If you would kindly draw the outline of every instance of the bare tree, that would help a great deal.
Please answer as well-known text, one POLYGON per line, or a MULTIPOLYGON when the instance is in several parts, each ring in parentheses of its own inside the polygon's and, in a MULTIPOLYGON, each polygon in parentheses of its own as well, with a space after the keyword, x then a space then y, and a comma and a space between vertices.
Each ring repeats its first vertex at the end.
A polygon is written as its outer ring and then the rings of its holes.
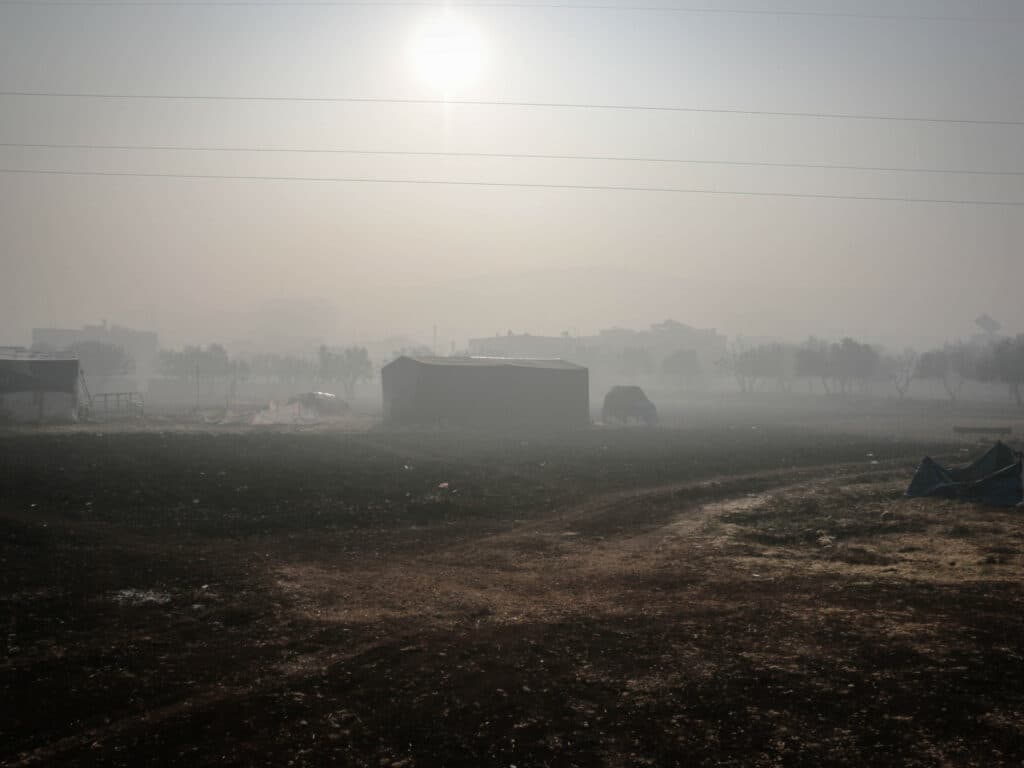
POLYGON ((978 367, 979 376, 984 379, 993 379, 1007 384, 1011 395, 1018 406, 1024 407, 1024 400, 1021 393, 1021 388, 1024 383, 1024 333, 1012 339, 1007 338, 997 342, 991 347, 988 357, 981 361, 978 367))
POLYGON ((810 382, 817 377, 821 382, 826 395, 831 393, 829 383, 831 372, 829 346, 827 342, 811 337, 797 349, 795 359, 796 376, 806 379, 810 382))
POLYGON ((966 343, 946 344, 943 348, 929 351, 922 354, 918 362, 916 373, 919 378, 938 380, 951 401, 957 401, 967 380, 977 376, 977 368, 978 354, 976 348, 966 343))
POLYGON ((896 389, 898 397, 902 399, 907 396, 912 382, 917 371, 918 355, 913 349, 908 348, 897 355, 890 356, 884 359, 883 364, 888 374, 888 378, 892 381, 896 389))
POLYGON ((330 382, 339 383, 342 387, 346 397, 350 399, 354 397, 356 388, 360 381, 370 380, 373 376, 373 365, 365 347, 352 346, 339 351, 335 351, 326 346, 321 346, 318 351, 319 361, 319 372, 322 380, 330 382))

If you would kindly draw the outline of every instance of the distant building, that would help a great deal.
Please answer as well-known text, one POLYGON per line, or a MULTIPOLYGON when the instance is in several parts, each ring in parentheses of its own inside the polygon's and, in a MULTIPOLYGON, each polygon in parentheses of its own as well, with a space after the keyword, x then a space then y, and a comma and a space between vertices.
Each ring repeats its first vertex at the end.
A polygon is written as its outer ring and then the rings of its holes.
POLYGON ((715 364, 724 357, 727 350, 727 338, 713 329, 700 329, 670 320, 650 326, 649 330, 639 331, 617 328, 602 330, 598 336, 584 339, 589 346, 599 349, 603 354, 615 356, 630 348, 648 349, 655 361, 662 361, 674 353, 682 351, 695 353, 702 368, 712 370, 715 364))
POLYGON ((583 350, 583 343, 581 339, 569 335, 557 336, 538 336, 530 334, 509 334, 490 337, 469 339, 469 354, 476 356, 539 358, 557 358, 571 360, 578 359, 583 350))
POLYGON ((466 357, 416 357, 402 356, 383 367, 381 373, 385 422, 394 425, 520 426, 580 427, 589 424, 589 392, 588 369, 560 360, 466 357))
POLYGON ((0 423, 70 423, 76 420, 78 411, 79 361, 73 358, 64 358, 32 352, 22 348, 0 347, 0 423))
POLYGON ((156 375, 159 362, 159 338, 156 332, 136 330, 115 325, 109 325, 105 322, 99 325, 87 325, 80 329, 36 328, 32 330, 32 348, 58 352, 69 349, 73 344, 86 341, 99 342, 121 347, 134 363, 134 376, 137 388, 143 391, 147 386, 149 379, 156 375))
POLYGON ((662 370, 665 360, 679 354, 691 356, 696 360, 696 367, 707 374, 713 373, 727 352, 727 338, 713 329, 700 329, 670 320, 666 320, 641 331, 623 328, 609 328, 590 336, 537 336, 529 334, 513 334, 471 339, 469 343, 470 354, 515 357, 559 358, 588 367, 596 379, 637 373, 629 370, 629 359, 639 357, 649 362, 650 374, 662 370))

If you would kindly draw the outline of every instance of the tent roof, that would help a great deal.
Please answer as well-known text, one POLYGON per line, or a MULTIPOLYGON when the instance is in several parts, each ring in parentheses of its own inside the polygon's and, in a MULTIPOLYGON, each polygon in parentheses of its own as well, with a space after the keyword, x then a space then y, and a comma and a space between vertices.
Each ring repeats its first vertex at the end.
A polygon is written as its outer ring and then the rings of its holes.
POLYGON ((70 359, 78 359, 73 355, 66 355, 62 356, 44 352, 40 352, 20 347, 0 347, 0 360, 7 361, 29 361, 34 362, 57 361, 64 361, 70 359))
POLYGON ((387 365, 391 366, 403 360, 409 360, 419 364, 435 367, 462 368, 466 367, 477 368, 491 368, 512 367, 557 370, 586 370, 586 368, 560 359, 517 358, 495 357, 442 357, 420 356, 401 356, 387 365))

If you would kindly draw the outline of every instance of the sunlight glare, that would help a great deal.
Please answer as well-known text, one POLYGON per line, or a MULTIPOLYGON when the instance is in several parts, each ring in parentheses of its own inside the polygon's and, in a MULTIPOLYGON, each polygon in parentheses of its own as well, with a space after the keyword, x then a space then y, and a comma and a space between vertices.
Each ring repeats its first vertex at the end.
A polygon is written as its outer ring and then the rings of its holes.
POLYGON ((446 13, 421 27, 414 36, 411 48, 412 65, 417 77, 430 87, 448 94, 474 83, 480 78, 484 63, 484 48, 482 38, 475 29, 463 20, 450 13, 446 13))

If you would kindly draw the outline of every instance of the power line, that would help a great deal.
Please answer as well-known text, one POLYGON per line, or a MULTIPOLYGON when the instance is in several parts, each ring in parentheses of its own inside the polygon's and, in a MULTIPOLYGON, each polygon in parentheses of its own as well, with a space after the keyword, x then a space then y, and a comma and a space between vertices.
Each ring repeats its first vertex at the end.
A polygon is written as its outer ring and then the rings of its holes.
POLYGON ((158 151, 216 153, 256 153, 367 156, 430 157, 445 157, 477 159, 512 159, 650 163, 799 169, 830 170, 1008 177, 1024 177, 1024 171, 987 171, 968 169, 949 169, 805 163, 791 163, 650 157, 599 155, 434 151, 288 148, 262 147, 89 144, 35 143, 0 142, 0 148, 107 150, 122 151, 158 151))
POLYGON ((636 186, 470 181, 450 180, 341 177, 308 177, 304 176, 196 174, 104 171, 74 171, 64 170, 0 168, 0 174, 94 177, 157 178, 196 180, 257 181, 283 181, 362 184, 436 186, 488 188, 542 189, 580 191, 608 191, 683 194, 741 197, 764 197, 802 199, 848 200, 969 206, 1024 207, 1023 201, 980 200, 854 195, 760 191, 719 190, 694 188, 652 187, 636 186))
MULTIPOLYGON (((1024 19, 1016 17, 983 17, 915 14, 900 14, 725 8, 685 6, 531 2, 444 2, 442 7, 470 9, 537 9, 581 11, 618 11, 652 13, 673 13, 703 15, 736 15, 838 19, 864 19, 894 21, 925 21, 959 23, 1022 23, 1024 19)), ((142 0, 138 2, 131 0, 0 0, 0 6, 59 7, 160 7, 164 6, 199 7, 291 7, 424 8, 440 8, 440 3, 423 0, 400 0, 392 2, 375 2, 371 0, 328 0, 321 2, 314 0, 142 0)))
POLYGON ((116 100, 195 101, 313 103, 336 103, 496 107, 684 113, 848 120, 1019 127, 1024 126, 1024 120, 994 120, 935 118, 873 114, 753 110, 660 106, 557 102, 505 101, 493 100, 458 100, 411 98, 264 96, 95 93, 44 91, 0 91, 0 96, 7 97, 116 100))

